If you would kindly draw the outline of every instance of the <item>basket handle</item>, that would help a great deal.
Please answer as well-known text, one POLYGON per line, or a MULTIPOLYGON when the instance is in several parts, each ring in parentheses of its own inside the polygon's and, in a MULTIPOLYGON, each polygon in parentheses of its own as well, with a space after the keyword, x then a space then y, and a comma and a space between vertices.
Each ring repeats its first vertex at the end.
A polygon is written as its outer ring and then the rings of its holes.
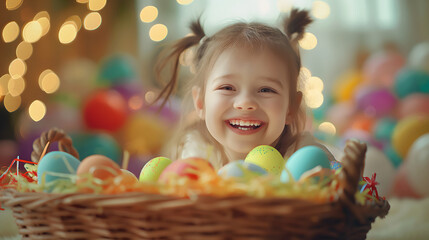
POLYGON ((58 141, 59 150, 70 154, 79 159, 79 155, 76 149, 73 147, 71 138, 61 129, 53 128, 49 130, 42 133, 40 137, 33 142, 33 151, 31 155, 31 160, 37 163, 44 155, 48 151, 49 147, 52 142, 58 141))
POLYGON ((345 203, 350 204, 355 204, 355 194, 358 189, 358 184, 362 176, 363 171, 364 167, 367 145, 357 140, 349 140, 346 142, 346 146, 344 150, 344 155, 341 161, 342 166, 342 170, 339 174, 340 186, 340 200, 345 203))

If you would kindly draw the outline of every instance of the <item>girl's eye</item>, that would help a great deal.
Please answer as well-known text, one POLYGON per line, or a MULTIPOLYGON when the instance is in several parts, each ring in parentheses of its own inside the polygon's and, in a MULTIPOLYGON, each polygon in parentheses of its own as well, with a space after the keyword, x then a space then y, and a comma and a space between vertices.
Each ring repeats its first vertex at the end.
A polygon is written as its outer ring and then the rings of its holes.
POLYGON ((222 90, 232 91, 235 89, 231 86, 227 85, 223 86, 221 86, 217 89, 222 90))
POLYGON ((265 87, 261 89, 260 92, 265 93, 277 93, 274 89, 266 87, 265 87))

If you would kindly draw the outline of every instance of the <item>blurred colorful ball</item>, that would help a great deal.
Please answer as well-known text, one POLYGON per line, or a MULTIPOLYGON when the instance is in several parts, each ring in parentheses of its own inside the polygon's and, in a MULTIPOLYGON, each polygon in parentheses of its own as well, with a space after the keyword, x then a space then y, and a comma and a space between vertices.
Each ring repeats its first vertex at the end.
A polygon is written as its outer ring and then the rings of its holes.
POLYGON ((394 86, 394 90, 396 94, 399 98, 404 98, 409 95, 415 93, 422 93, 429 94, 429 74, 425 72, 416 70, 407 69, 403 69, 397 74, 394 86))
POLYGON ((340 143, 340 147, 345 147, 346 143, 347 140, 352 139, 356 139, 366 143, 367 144, 376 148, 381 149, 384 147, 382 142, 378 141, 373 138, 369 132, 359 129, 349 129, 342 135, 342 139, 340 143))
POLYGON ((377 186, 378 192, 380 196, 388 196, 391 192, 393 185, 394 179, 396 172, 395 168, 392 163, 383 152, 373 147, 369 146, 367 150, 365 161, 365 165, 363 175, 365 177, 371 177, 376 172, 376 181, 380 183, 377 186))
POLYGON ((413 188, 409 181, 409 178, 407 174, 406 164, 402 164, 399 168, 395 176, 393 185, 392 194, 390 194, 394 197, 401 198, 421 198, 422 196, 417 193, 413 188))
POLYGON ((391 161, 395 168, 397 168, 402 164, 403 160, 398 154, 395 150, 391 145, 392 144, 385 144, 387 145, 383 149, 386 155, 391 161))
POLYGON ((429 72, 429 42, 422 42, 413 47, 408 57, 408 66, 412 69, 419 70, 427 72, 429 72))
POLYGON ((415 93, 407 96, 399 102, 398 113, 399 118, 404 118, 413 115, 429 115, 429 94, 415 93))
POLYGON ((326 120, 332 123, 336 127, 337 133, 341 134, 342 133, 348 128, 351 123, 352 118, 353 119, 356 114, 356 109, 355 105, 351 102, 342 102, 332 105, 332 106, 326 113, 326 120))
POLYGON ((144 96, 143 89, 142 85, 137 82, 129 82, 131 83, 126 83, 118 85, 112 86, 114 87, 110 88, 116 91, 122 96, 126 103, 128 111, 132 112, 134 111, 141 110, 144 106, 145 105, 144 100, 144 96))
POLYGON ((121 158, 122 156, 121 149, 118 143, 111 135, 104 133, 76 133, 70 134, 74 146, 79 153, 80 158, 83 159, 89 156, 97 154, 103 155, 113 160, 119 165, 121 165, 121 158))
POLYGON ((372 89, 361 94, 357 94, 360 96, 356 99, 358 108, 364 112, 376 116, 383 116, 389 114, 394 108, 397 102, 396 98, 390 90, 386 88, 380 88, 376 89, 372 89))
POLYGON ((384 51, 372 55, 365 63, 363 69, 365 81, 372 85, 379 86, 387 87, 388 88, 392 87, 395 81, 395 77, 401 68, 405 65, 406 61, 404 57, 397 52, 393 51, 384 51))
POLYGON ((397 153, 403 158, 407 155, 410 148, 416 139, 417 139, 421 136, 429 132, 429 116, 411 116, 399 121, 394 130, 392 137, 392 144, 397 153))
POLYGON ((125 101, 121 95, 117 92, 113 90, 99 90, 91 95, 84 104, 83 109, 83 115, 86 126, 90 129, 105 130, 105 131, 114 132, 121 128, 124 124, 128 116, 127 105, 125 101))
POLYGON ((376 122, 372 130, 375 139, 385 141, 390 141, 395 127, 396 127, 397 122, 396 120, 392 118, 387 117, 381 119, 376 122))
POLYGON ((135 71, 133 66, 133 62, 131 57, 123 55, 116 55, 103 61, 98 79, 98 84, 102 86, 109 86, 114 85, 131 82, 136 76, 135 71))
POLYGON ((350 129, 351 128, 352 129, 362 130, 367 132, 371 132, 372 129, 374 124, 375 124, 375 118, 369 116, 365 114, 359 114, 352 120, 350 129))
POLYGON ((423 196, 429 196, 429 176, 428 172, 429 168, 429 133, 421 136, 414 142, 409 151, 407 155, 407 169, 407 174, 411 185, 415 189, 417 193, 423 196))
POLYGON ((349 71, 344 74, 345 75, 340 76, 335 85, 334 84, 333 95, 335 101, 339 102, 343 102, 351 100, 355 93, 356 88, 363 82, 363 73, 357 70, 352 70, 354 71, 349 71))

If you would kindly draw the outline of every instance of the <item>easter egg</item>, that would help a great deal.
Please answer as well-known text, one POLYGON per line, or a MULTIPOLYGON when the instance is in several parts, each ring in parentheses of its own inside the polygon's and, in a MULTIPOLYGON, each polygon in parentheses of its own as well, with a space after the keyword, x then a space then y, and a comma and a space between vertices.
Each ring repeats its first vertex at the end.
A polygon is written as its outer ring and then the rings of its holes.
POLYGON ((363 174, 364 177, 371 177, 376 172, 376 180, 379 184, 377 186, 378 192, 380 196, 386 196, 390 193, 393 186, 394 179, 395 173, 396 175, 396 170, 391 160, 389 160, 385 153, 372 146, 369 146, 366 153, 365 160, 365 164, 363 174))
POLYGON ((125 169, 119 169, 121 170, 121 174, 115 177, 115 178, 114 182, 117 184, 121 184, 130 185, 138 182, 138 180, 136 176, 131 172, 125 169))
MULTIPOLYGON (((285 166, 292 176, 294 180, 299 180, 302 174, 303 174, 307 171, 319 166, 323 168, 330 169, 330 162, 328 157, 326 153, 320 148, 316 146, 305 146, 298 150, 293 154, 289 158, 286 163, 285 166)), ((286 179, 286 174, 282 174, 282 181, 286 179)), ((288 173, 285 170, 284 173, 288 173)))
POLYGON ((188 158, 175 161, 168 165, 161 174, 158 181, 162 183, 167 183, 171 175, 183 177, 187 177, 189 179, 194 180, 198 180, 202 174, 216 174, 212 165, 207 160, 200 158, 196 158, 188 158))
POLYGON ((425 134, 417 139, 413 144, 408 153, 407 158, 406 156, 407 173, 409 181, 418 194, 427 197, 429 196, 429 188, 428 184, 429 180, 429 176, 428 172, 429 168, 429 134, 425 134))
POLYGON ((392 137, 392 144, 394 148, 400 157, 405 158, 408 152, 414 141, 424 134, 429 133, 429 116, 423 117, 425 116, 410 116, 398 122, 393 132, 392 137))
POLYGON ((139 177, 139 181, 142 182, 156 182, 163 171, 166 167, 172 163, 173 162, 169 159, 164 157, 157 157, 152 159, 148 162, 145 165, 142 169, 139 177))
POLYGON ((45 179, 45 184, 55 180, 60 179, 65 179, 67 178, 50 175, 52 174, 49 173, 76 174, 77 169, 81 162, 69 153, 58 151, 53 151, 45 155, 41 160, 38 165, 37 171, 38 181, 39 184, 43 182, 43 179, 45 179))
POLYGON ((282 155, 278 151, 278 150, 273 147, 266 145, 262 145, 256 147, 249 152, 245 159, 245 162, 254 164, 264 169, 268 172, 275 175, 280 175, 283 169, 285 161, 282 155))
POLYGON ((83 159, 77 170, 78 175, 89 173, 93 175, 94 177, 102 180, 106 180, 114 177, 122 173, 120 167, 114 161, 107 157, 102 155, 95 154, 87 157, 83 159))
POLYGON ((219 168, 218 175, 219 175, 226 178, 236 177, 237 178, 246 177, 244 176, 254 177, 263 175, 267 174, 267 171, 257 165, 250 163, 246 162, 243 160, 237 160, 239 161, 234 161, 227 164, 220 169, 219 168))

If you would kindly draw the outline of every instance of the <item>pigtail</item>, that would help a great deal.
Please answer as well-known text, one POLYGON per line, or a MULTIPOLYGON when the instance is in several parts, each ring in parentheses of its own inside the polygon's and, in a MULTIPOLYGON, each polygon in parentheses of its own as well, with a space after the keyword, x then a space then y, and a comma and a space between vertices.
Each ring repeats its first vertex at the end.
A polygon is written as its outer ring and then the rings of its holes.
POLYGON ((191 23, 190 27, 192 34, 183 38, 174 44, 172 48, 168 54, 164 57, 159 60, 155 67, 156 79, 160 82, 162 82, 162 75, 170 64, 172 65, 172 70, 166 85, 164 87, 159 94, 153 103, 157 102, 161 99, 163 99, 159 109, 162 109, 176 88, 178 83, 178 76, 180 68, 179 64, 179 60, 182 53, 189 48, 199 43, 205 37, 205 33, 202 27, 199 19, 195 20, 197 21, 191 23))
POLYGON ((304 10, 292 9, 290 15, 285 19, 284 24, 284 30, 285 32, 294 47, 303 37, 305 32, 305 28, 311 23, 313 22, 313 21, 309 15, 309 12, 304 10))

